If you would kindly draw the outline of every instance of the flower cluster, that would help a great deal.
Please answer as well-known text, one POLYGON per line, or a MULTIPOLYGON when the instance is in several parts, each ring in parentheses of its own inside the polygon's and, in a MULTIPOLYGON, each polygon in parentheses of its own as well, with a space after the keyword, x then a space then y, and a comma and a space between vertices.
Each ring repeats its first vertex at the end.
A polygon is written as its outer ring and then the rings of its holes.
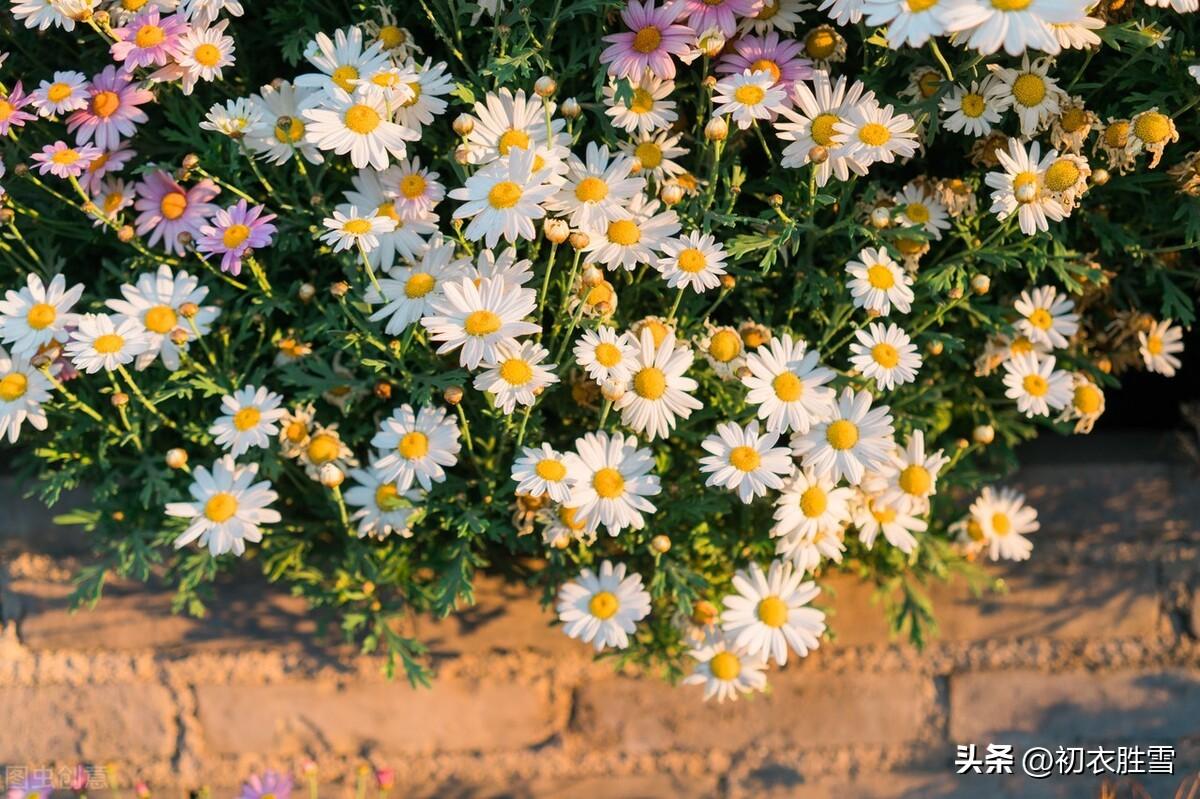
MULTIPOLYGON (((448 613, 470 597, 476 569, 510 565, 552 597, 566 635, 644 662, 689 655, 692 682, 720 701, 766 687, 766 669, 817 649, 827 628, 818 585, 827 574, 849 570, 901 591, 892 619, 919 640, 926 622, 913 580, 994 559, 1029 559, 1038 515, 1001 478, 1015 445, 1043 428, 1088 433, 1105 410, 1105 392, 1127 368, 1174 375, 1194 311, 1182 255, 1200 245, 1200 154, 1193 152, 1197 70, 1184 62, 1193 22, 1179 2, 1135 21, 1087 0, 823 0, 629 0, 611 20, 573 1, 509 9, 499 0, 406 21, 386 6, 331 24, 300 0, 259 17, 233 0, 12 0, 14 17, 71 47, 26 46, 0 73, 0 132, 7 171, 0 248, 10 282, 0 309, 0 437, 26 442, 45 499, 81 482, 94 486, 96 507, 75 517, 92 527, 108 570, 141 575, 166 558, 186 606, 202 608, 198 586, 242 555, 340 619, 346 634, 423 680, 420 643, 398 634, 396 620, 414 612, 448 613), (1176 216, 1145 211, 1147 196, 1177 190, 1176 216), (1162 81, 1125 68, 1144 55, 1165 70, 1162 81), (91 243, 86 265, 61 242, 91 243)), ((98 595, 104 570, 84 576, 81 596, 98 595)))

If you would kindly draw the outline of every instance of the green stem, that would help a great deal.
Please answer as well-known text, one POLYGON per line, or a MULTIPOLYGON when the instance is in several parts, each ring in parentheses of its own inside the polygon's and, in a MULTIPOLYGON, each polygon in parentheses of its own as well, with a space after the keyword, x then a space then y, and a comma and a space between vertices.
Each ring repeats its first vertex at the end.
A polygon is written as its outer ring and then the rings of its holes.
POLYGON ((138 386, 124 365, 118 365, 117 369, 123 377, 134 395, 147 410, 148 410, 166 426, 172 429, 176 428, 175 423, 167 417, 149 400, 138 386))
POLYGON ((357 246, 364 266, 370 281, 372 285, 382 298, 383 293, 382 289, 370 264, 367 252, 360 239, 357 246))
POLYGON ((667 319, 667 323, 669 324, 674 321, 677 312, 687 287, 681 287, 678 292, 667 319))

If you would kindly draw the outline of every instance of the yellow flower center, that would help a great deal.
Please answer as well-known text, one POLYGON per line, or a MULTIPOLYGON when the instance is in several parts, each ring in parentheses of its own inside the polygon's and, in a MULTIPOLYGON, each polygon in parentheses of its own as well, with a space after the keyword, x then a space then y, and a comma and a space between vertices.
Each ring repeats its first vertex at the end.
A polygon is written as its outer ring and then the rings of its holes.
POLYGON ((610 241, 621 246, 628 246, 633 245, 639 242, 641 237, 641 232, 638 226, 634 221, 626 219, 611 221, 607 229, 607 236, 610 241))
POLYGON ((1014 339, 1010 345, 1010 351, 1012 355, 1016 355, 1025 354, 1033 351, 1033 344, 1031 340, 1023 336, 1014 339))
POLYGON ((389 200, 381 203, 376 210, 376 217, 385 217, 394 221, 397 228, 403 228, 403 222, 395 207, 395 202, 389 200))
POLYGON ((404 435, 401 439, 398 446, 398 450, 401 456, 408 460, 413 460, 422 458, 429 452, 429 442, 428 438, 424 433, 417 431, 413 431, 404 435))
POLYGON ((664 395, 667 387, 666 377, 661 369, 652 366, 643 368, 636 373, 633 382, 634 391, 641 397, 652 401, 658 399, 664 395))
POLYGON ((612 302, 615 293, 611 285, 606 280, 591 288, 588 292, 585 299, 585 303, 590 306, 594 306, 602 302, 612 302))
POLYGON ((502 363, 499 369, 499 373, 502 379, 511 385, 518 386, 528 383, 533 377, 533 370, 526 361, 518 358, 508 359, 502 363))
POLYGON ((880 342, 872 348, 871 353, 873 360, 885 369, 892 369, 899 363, 899 353, 895 347, 888 343, 884 342, 880 342))
POLYGON ((1097 387, 1090 383, 1083 383, 1075 388, 1073 399, 1073 405, 1079 413, 1086 416, 1097 413, 1100 409, 1103 399, 1103 395, 1097 387))
POLYGON ((113 354, 119 352, 125 344, 123 337, 114 333, 107 333, 99 336, 94 340, 93 345, 96 352, 100 354, 113 354))
POLYGON ((770 59, 761 58, 755 61, 750 66, 751 72, 764 71, 771 75, 774 82, 778 82, 781 78, 781 71, 776 62, 770 59))
POLYGON ((908 203, 904 209, 904 214, 909 220, 915 224, 922 225, 928 222, 931 218, 931 214, 927 206, 921 203, 908 203))
POLYGON ((827 494, 823 489, 816 485, 812 485, 802 493, 799 502, 799 506, 803 514, 809 518, 815 518, 819 517, 825 513, 828 505, 828 499, 827 494))
POLYGON ((1060 192, 1068 190, 1077 183, 1081 175, 1079 168, 1071 159, 1059 158, 1047 170, 1044 176, 1044 185, 1051 191, 1060 192))
POLYGON ((658 49, 662 39, 662 35, 658 28, 651 26, 647 26, 640 29, 636 34, 633 41, 633 49, 639 53, 644 54, 648 54, 658 49))
POLYGON ((1028 321, 1035 327, 1042 330, 1050 330, 1053 324, 1053 319, 1049 312, 1044 308, 1036 308, 1028 315, 1028 321))
POLYGON ((993 514, 992 519, 992 528, 997 535, 1005 535, 1011 532, 1012 526, 1009 518, 1005 513, 998 512, 993 514))
POLYGON ((261 418, 261 413, 256 407, 246 407, 237 411, 233 417, 233 424, 236 429, 243 432, 251 429, 257 426, 261 418))
POLYGON ((577 509, 564 506, 559 509, 559 519, 562 524, 573 531, 578 532, 583 530, 584 524, 576 519, 577 509))
POLYGON ((766 92, 756 84, 748 83, 740 86, 734 91, 734 99, 739 103, 745 106, 755 106, 762 102, 766 92))
POLYGON ((496 313, 486 310, 478 310, 469 314, 464 321, 464 330, 469 336, 482 337, 495 333, 502 328, 502 320, 496 313))
POLYGON ((772 19, 780 11, 780 3, 764 2, 761 8, 755 16, 755 19, 765 21, 772 19))
POLYGON ((779 628, 786 624, 788 619, 788 608, 785 602, 778 596, 772 595, 764 598, 758 603, 756 611, 759 619, 763 624, 773 628, 779 628))
POLYGON ((867 278, 868 282, 874 289, 887 290, 891 288, 895 285, 895 278, 893 273, 890 268, 882 264, 873 264, 867 270, 867 278))
POLYGON ((17 372, 11 372, 0 379, 0 400, 7 402, 12 402, 22 397, 27 392, 28 380, 24 374, 17 372))
POLYGON ((56 320, 57 314, 55 307, 45 303, 39 303, 32 306, 27 313, 27 323, 29 327, 35 330, 42 330, 50 326, 56 320))
POLYGON ((193 50, 193 59, 199 64, 204 67, 212 68, 217 66, 221 58, 221 52, 216 46, 210 43, 203 43, 193 50))
POLYGON ((211 496, 205 504, 204 515, 211 521, 219 524, 228 520, 236 514, 238 507, 237 499, 231 493, 221 492, 211 496))
POLYGON ((610 467, 605 467, 596 471, 592 480, 593 487, 598 496, 605 499, 613 499, 620 496, 624 492, 625 482, 624 477, 617 469, 610 467))
POLYGON ((644 141, 637 145, 635 149, 635 155, 640 161, 644 169, 654 169, 661 165, 663 158, 662 148, 656 143, 652 141, 644 141))
POLYGON ((859 441, 859 432, 857 426, 849 420, 841 419, 829 423, 826 433, 827 441, 833 449, 844 451, 852 448, 859 441))
POLYGON ((1133 132, 1143 143, 1154 144, 1164 141, 1171 135, 1171 121, 1169 117, 1157 112, 1150 112, 1139 115, 1133 125, 1133 132))
POLYGON ((405 33, 401 28, 391 25, 387 25, 381 27, 377 36, 378 41, 382 44, 385 49, 394 49, 402 45, 406 42, 407 37, 405 33))
POLYGON ((348 93, 353 92, 354 87, 354 83, 359 77, 359 73, 356 67, 349 65, 344 65, 336 68, 331 75, 331 80, 338 86, 348 93))
POLYGON ((563 480, 566 475, 566 469, 561 461, 553 459, 543 459, 536 464, 535 471, 538 476, 544 480, 555 482, 563 480))
POLYGON ((834 124, 839 121, 839 117, 831 113, 823 113, 813 118, 810 127, 810 135, 814 143, 823 147, 828 147, 833 143, 832 139, 834 132, 834 124))
POLYGON ((651 333, 653 343, 655 347, 661 346, 667 335, 670 331, 668 327, 660 321, 654 320, 647 320, 644 324, 643 329, 648 329, 651 333))
POLYGON ((1019 202, 1027 203, 1035 201, 1038 195, 1038 186, 1039 182, 1037 174, 1029 171, 1019 173, 1013 177, 1013 186, 1014 198, 1019 202), (1027 186, 1033 186, 1035 190, 1031 195, 1026 195, 1022 188, 1027 186))
POLYGON ((398 488, 392 483, 380 484, 374 493, 374 500, 377 508, 386 513, 400 509, 403 505, 400 501, 398 488))
POLYGON ((967 523, 966 530, 969 537, 973 540, 977 542, 983 541, 985 538, 985 534, 981 524, 974 518, 970 518, 967 523))
POLYGON ((104 196, 103 205, 106 215, 113 216, 124 199, 124 195, 119 191, 113 191, 104 196))
POLYGON ((932 486, 932 477, 926 468, 917 464, 912 464, 901 471, 898 481, 900 488, 907 493, 914 496, 924 496, 929 493, 932 486))
POLYGON ((713 359, 721 363, 728 363, 740 354, 742 346, 741 340, 735 332, 728 330, 720 330, 712 336, 709 344, 708 353, 713 359))
POLYGON ((371 221, 363 218, 354 218, 346 221, 343 225, 343 231, 352 235, 359 236, 369 233, 372 228, 371 221))
POLYGON ((222 242, 225 247, 232 250, 238 248, 249 238, 251 231, 249 227, 243 224, 234 224, 227 228, 222 235, 222 242))
POLYGON ((165 39, 165 32, 161 27, 151 24, 145 24, 140 27, 135 35, 135 42, 138 47, 143 49, 155 47, 161 44, 165 39))
POLYGON ((747 446, 739 446, 730 450, 729 459, 730 464, 740 471, 745 472, 749 472, 753 471, 759 467, 761 463, 761 456, 753 447, 747 446))
POLYGON ((697 249, 693 248, 687 248, 679 253, 677 260, 678 267, 681 271, 694 274, 703 270, 707 264, 706 259, 703 253, 697 249))
POLYGON ((1146 348, 1149 353, 1153 355, 1160 355, 1163 351, 1163 342, 1160 336, 1149 336, 1146 343, 1146 348))
POLYGON ((739 676, 741 669, 740 659, 733 652, 723 651, 714 655, 709 662, 710 671, 715 679, 722 681, 733 681, 739 676))
POLYGON ((835 31, 824 28, 820 28, 810 32, 805 39, 805 52, 809 57, 819 60, 825 59, 834 54, 837 47, 837 40, 835 31))
POLYGON ((869 507, 873 518, 880 524, 890 524, 896 519, 897 513, 896 509, 889 507, 877 507, 874 502, 871 502, 869 507))
POLYGON ((4 122, 10 118, 16 109, 7 99, 0 98, 0 122, 4 122))
POLYGON ((508 155, 513 146, 519 149, 529 150, 531 141, 530 138, 524 131, 513 129, 508 129, 500 138, 498 144, 498 149, 501 155, 508 155))
POLYGON ((602 342, 595 347, 594 352, 595 360, 606 368, 610 368, 616 366, 621 360, 621 354, 620 350, 616 345, 606 342, 602 342))
POLYGON ((1108 147, 1116 149, 1124 148, 1127 144, 1128 136, 1130 129, 1130 123, 1123 121, 1115 121, 1107 126, 1104 133, 1104 137, 1105 143, 1108 147))
POLYGON ((1046 94, 1046 84, 1041 76, 1031 73, 1025 73, 1017 77, 1012 86, 1012 93, 1017 103, 1026 107, 1035 107, 1042 102, 1046 94))
POLYGON ((646 114, 653 110, 655 103, 653 96, 649 91, 639 87, 634 89, 631 103, 628 107, 633 113, 642 114, 646 114))
POLYGON ((381 122, 381 118, 378 112, 370 106, 362 104, 356 104, 349 107, 345 112, 344 119, 347 128, 353 132, 362 135, 368 135, 377 128, 381 122))
POLYGON ((47 96, 50 101, 54 103, 58 103, 68 98, 71 94, 72 90, 69 84, 58 82, 51 85, 47 91, 47 96))
POLYGON ((410 174, 403 177, 400 182, 399 187, 401 194, 407 199, 415 199, 422 196, 426 192, 427 183, 426 179, 420 174, 410 174))
POLYGON ((177 314, 172 308, 166 305, 156 305, 147 310, 143 318, 143 324, 150 331, 157 334, 166 334, 175 328, 177 321, 177 314))
POLYGON ((993 7, 1002 12, 1012 12, 1024 10, 1031 4, 1032 0, 990 0, 993 7))
POLYGON ((961 103, 961 110, 967 117, 976 118, 982 116, 985 111, 986 106, 984 96, 974 93, 968 93, 963 96, 961 103))
POLYGON ((619 601, 613 593, 606 591, 602 591, 593 595, 589 601, 588 607, 590 615, 602 620, 606 620, 614 616, 617 612, 619 608, 619 601))
POLYGON ((891 138, 890 130, 884 125, 879 123, 872 122, 866 124, 861 127, 858 134, 860 141, 869 146, 876 147, 886 144, 891 138))
POLYGON ((187 197, 185 193, 178 191, 172 191, 163 196, 160 202, 160 210, 163 217, 168 220, 174 220, 180 218, 186 211, 188 204, 187 197))
POLYGON ((306 423, 300 420, 294 420, 287 425, 285 429, 285 435, 288 441, 294 444, 301 442, 308 436, 308 429, 306 423))
POLYGON ((575 195, 578 200, 582 202, 598 202, 606 198, 609 192, 607 184, 600 178, 589 176, 580 181, 575 190, 575 195))
POLYGON ((1048 391, 1049 386, 1047 380, 1038 374, 1030 374, 1023 378, 1023 386, 1026 392, 1032 396, 1039 397, 1044 396, 1048 391))
POLYGON ((274 136, 277 141, 284 144, 293 144, 303 139, 306 129, 305 124, 299 119, 295 117, 291 117, 290 127, 286 130, 281 126, 277 124, 274 129, 274 136))
POLYGON ((320 465, 336 460, 341 452, 341 445, 337 437, 329 433, 320 433, 311 439, 306 449, 306 455, 313 464, 320 465))
POLYGON ((424 297, 435 288, 436 282, 434 277, 427 273, 419 272, 411 275, 406 282, 404 291, 406 296, 411 299, 418 299, 424 297))
POLYGON ((803 392, 803 383, 796 375, 790 372, 784 372, 777 375, 772 382, 772 387, 778 399, 784 402, 793 402, 798 400, 801 396, 803 392))
POLYGON ((927 10, 937 5, 938 0, 907 0, 907 5, 911 13, 919 13, 927 10))
POLYGON ((1064 111, 1058 123, 1066 133, 1073 133, 1081 129, 1087 124, 1088 118, 1084 108, 1077 106, 1073 106, 1064 111))
POLYGON ((123 10, 130 11, 139 11, 149 0, 121 0, 120 4, 123 10))
POLYGON ((499 181, 489 190, 488 197, 489 204, 496 209, 501 210, 514 207, 521 200, 522 192, 520 185, 512 181, 499 181))
POLYGON ((413 94, 411 98, 403 103, 402 102, 403 107, 408 108, 414 106, 421 97, 423 92, 421 84, 415 81, 408 84, 408 85, 413 94))
POLYGON ((120 96, 115 92, 109 90, 105 90, 94 95, 91 101, 91 109, 94 115, 103 118, 107 118, 113 115, 120 107, 121 103, 120 96))

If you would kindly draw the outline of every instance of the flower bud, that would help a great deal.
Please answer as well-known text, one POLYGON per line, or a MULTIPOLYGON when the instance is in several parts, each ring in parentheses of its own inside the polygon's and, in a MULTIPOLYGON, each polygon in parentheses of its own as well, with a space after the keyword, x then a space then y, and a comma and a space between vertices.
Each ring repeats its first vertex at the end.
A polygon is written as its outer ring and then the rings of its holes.
POLYGON ((1097 367, 1102 373, 1107 374, 1111 373, 1113 367, 1112 362, 1108 357, 1101 357, 1097 362, 1097 367))
POLYGON ((563 117, 569 120, 577 119, 582 112, 581 105, 573 96, 564 100, 561 106, 560 112, 563 117))
POLYGON ((22 162, 19 162, 13 166, 13 174, 18 177, 26 177, 29 173, 29 169, 28 165, 22 162))
MULTIPOLYGON (((194 153, 188 153, 182 160, 181 165, 184 170, 190 171, 196 168, 200 162, 199 156, 194 153)), ((289 118, 289 128, 291 123, 289 118)))
POLYGON ((963 290, 961 286, 952 287, 948 293, 949 298, 953 300, 957 300, 961 299, 965 295, 963 290))
POLYGON ((5 224, 12 223, 15 218, 15 212, 10 208, 5 207, 0 209, 0 223, 5 224))
POLYGON ((189 341, 190 335, 188 331, 182 328, 177 327, 170 332, 169 337, 172 342, 173 343, 178 346, 183 346, 189 341))
POLYGON ((715 142, 724 141, 727 137, 729 132, 728 123, 721 117, 713 117, 706 125, 704 129, 704 134, 707 140, 715 142))
POLYGON ((566 241, 570 234, 570 229, 568 224, 565 220, 553 218, 547 218, 543 225, 543 232, 547 240, 554 244, 560 244, 566 241))
POLYGON ((1096 168, 1091 174, 1091 182, 1097 186, 1102 186, 1108 183, 1111 175, 1105 168, 1096 168))
POLYGON ((123 243, 128 243, 134 239, 136 234, 133 226, 127 224, 118 229, 117 234, 117 239, 123 243))
POLYGON ((660 198, 665 205, 670 206, 678 204, 684 198, 684 190, 678 183, 667 183, 660 189, 660 198))
POLYGON ((199 311, 199 306, 193 302, 186 302, 181 305, 179 309, 180 315, 188 319, 195 317, 199 311))
POLYGON ((335 281, 330 287, 331 294, 336 298, 344 297, 350 290, 349 284, 345 281, 335 281))
POLYGON ((985 424, 976 426, 973 431, 972 437, 975 442, 982 445, 989 445, 995 440, 995 430, 993 426, 985 424))
POLYGON ((663 534, 660 534, 653 537, 650 543, 652 550, 660 554, 665 554, 671 547, 671 541, 669 537, 663 534))
POLYGON ((608 401, 615 402, 623 397, 626 391, 626 386, 624 382, 610 379, 604 381, 601 385, 601 395, 608 401))
POLYGON ((543 75, 536 80, 534 86, 534 91, 539 97, 546 98, 553 96, 556 92, 558 87, 556 81, 551 77, 547 75, 543 75))
POLYGON ((450 386, 444 390, 443 395, 445 402, 452 406, 456 406, 462 401, 464 394, 463 388, 459 386, 450 386))
POLYGON ((315 295, 316 290, 314 285, 306 282, 301 284, 298 288, 297 293, 298 298, 304 303, 307 303, 311 301, 315 295))
POLYGON ((583 269, 581 275, 581 281, 585 286, 592 287, 599 285, 604 282, 604 272, 595 265, 588 263, 583 269))
POLYGON ((465 138, 473 132, 475 123, 474 118, 468 114, 463 113, 456 117, 453 122, 453 130, 460 136, 465 138))
POLYGON ((128 394, 122 391, 115 391, 110 398, 111 403, 114 407, 121 408, 127 406, 130 400, 130 398, 128 394))
POLYGON ((699 600, 693 604, 691 618, 692 622, 699 626, 706 626, 715 623, 719 614, 718 610, 714 604, 705 600, 699 600))
POLYGON ((781 208, 784 203, 784 197, 780 194, 776 193, 769 196, 767 201, 772 208, 781 208))
POLYGON ((391 383, 385 380, 380 380, 375 385, 373 389, 374 395, 378 398, 385 401, 391 398, 393 389, 391 383))
POLYGON ((726 37, 717 29, 712 29, 703 33, 699 38, 698 44, 701 51, 710 58, 715 58, 720 55, 726 44, 726 37))
POLYGON ((973 292, 979 295, 983 295, 988 293, 990 289, 990 277, 983 274, 977 274, 972 277, 970 284, 973 292))
POLYGON ((613 310, 613 305, 609 300, 604 300, 596 303, 592 306, 596 313, 603 317, 605 317, 611 314, 613 310))
POLYGON ((939 356, 944 350, 944 345, 942 341, 938 340, 932 340, 927 345, 927 350, 930 355, 935 356, 939 356))
POLYGON ((182 246, 187 247, 192 243, 193 237, 191 233, 185 230, 178 233, 176 239, 182 246))
POLYGON ((188 460, 188 454, 184 449, 178 448, 173 448, 168 450, 165 456, 166 465, 173 470, 177 470, 182 469, 187 466, 188 460))
POLYGON ((955 441, 957 449, 965 449, 970 446, 970 442, 965 438, 960 438, 955 441))
POLYGON ((891 214, 888 208, 880 206, 873 209, 870 214, 870 221, 873 227, 877 229, 885 229, 891 224, 891 214))
POLYGON ((815 145, 808 151, 808 157, 810 162, 817 165, 825 163, 829 157, 829 152, 826 147, 819 145, 815 145))
POLYGON ((589 237, 585 233, 577 231, 572 233, 569 237, 570 245, 576 250, 582 250, 588 246, 590 242, 589 237))
POLYGON ((343 483, 345 476, 343 470, 333 463, 325 463, 320 467, 319 474, 319 479, 322 485, 328 488, 337 488, 343 483))
POLYGON ((736 285, 736 278, 730 274, 724 274, 720 276, 720 283, 722 290, 729 291, 733 290, 736 285))

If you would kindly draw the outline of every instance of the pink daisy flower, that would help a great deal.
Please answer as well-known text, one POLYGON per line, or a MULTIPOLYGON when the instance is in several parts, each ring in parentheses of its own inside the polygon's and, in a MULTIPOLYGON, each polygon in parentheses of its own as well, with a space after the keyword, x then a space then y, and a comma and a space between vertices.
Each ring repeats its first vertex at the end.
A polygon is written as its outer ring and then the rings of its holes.
POLYGON ((600 62, 609 65, 608 72, 615 77, 638 81, 647 70, 663 80, 675 78, 676 70, 672 55, 683 56, 689 53, 697 35, 688 26, 674 23, 679 15, 679 1, 674 0, 657 9, 652 0, 641 3, 636 0, 630 0, 628 5, 621 13, 621 18, 630 31, 605 36, 602 40, 612 43, 601 53, 600 62))
POLYGON ((91 145, 84 145, 72 147, 60 140, 53 144, 44 146, 41 152, 32 155, 32 160, 38 164, 38 172, 43 175, 49 173, 63 179, 78 177, 92 160, 101 155, 101 150, 91 145))
POLYGON ((107 151, 102 151, 100 155, 89 163, 80 181, 88 191, 93 194, 97 192, 105 177, 121 171, 131 158, 136 154, 134 150, 125 147, 126 142, 119 142, 115 148, 107 151))
POLYGON ((22 110, 29 103, 31 98, 24 93, 21 82, 17 82, 10 93, 6 95, 0 90, 0 136, 7 135, 12 127, 23 127, 26 121, 33 120, 36 115, 22 110))
POLYGON ((696 31, 702 33, 714 28, 720 31, 723 36, 730 38, 736 33, 740 18, 756 16, 761 7, 761 0, 682 0, 683 4, 682 15, 686 17, 688 24, 696 31))
MULTIPOLYGON (((92 192, 93 201, 107 219, 115 220, 122 211, 133 204, 135 198, 134 187, 120 178, 108 177, 101 184, 98 191, 92 192)), ((97 227, 105 223, 98 217, 92 225, 97 227)))
POLYGON ((166 251, 184 255, 184 244, 178 238, 183 233, 188 233, 194 240, 200 236, 202 226, 219 208, 210 202, 221 190, 208 178, 201 181, 189 189, 185 189, 165 171, 157 170, 145 176, 134 188, 138 197, 135 203, 135 209, 140 212, 135 221, 137 235, 151 232, 148 244, 152 246, 162 239, 166 251))
POLYGON ((159 7, 151 5, 149 9, 132 17, 126 25, 111 31, 116 40, 109 48, 113 59, 124 63, 127 69, 138 67, 163 66, 171 59, 171 49, 177 45, 179 38, 190 31, 189 25, 181 18, 174 14, 160 17, 159 7))
POLYGON ((147 114, 136 106, 153 101, 154 97, 150 91, 135 87, 127 71, 110 65, 93 78, 88 88, 89 98, 88 106, 75 112, 67 120, 67 132, 75 132, 78 144, 86 144, 93 141, 100 149, 111 150, 119 146, 121 139, 134 134, 138 125, 148 120, 147 114))
POLYGON ((734 51, 722 56, 716 67, 717 73, 741 75, 746 71, 767 71, 774 77, 775 85, 785 89, 787 95, 786 104, 791 107, 792 88, 796 82, 810 78, 813 74, 810 60, 800 56, 803 50, 803 43, 792 39, 780 39, 779 33, 771 32, 763 36, 747 35, 733 42, 734 51))
POLYGON ((201 237, 197 243, 198 252, 205 253, 221 253, 221 269, 236 276, 240 274, 243 256, 254 250, 270 246, 277 228, 270 222, 276 218, 275 214, 264 213, 265 207, 259 204, 249 209, 244 198, 231 208, 218 210, 209 224, 200 227, 201 237))

